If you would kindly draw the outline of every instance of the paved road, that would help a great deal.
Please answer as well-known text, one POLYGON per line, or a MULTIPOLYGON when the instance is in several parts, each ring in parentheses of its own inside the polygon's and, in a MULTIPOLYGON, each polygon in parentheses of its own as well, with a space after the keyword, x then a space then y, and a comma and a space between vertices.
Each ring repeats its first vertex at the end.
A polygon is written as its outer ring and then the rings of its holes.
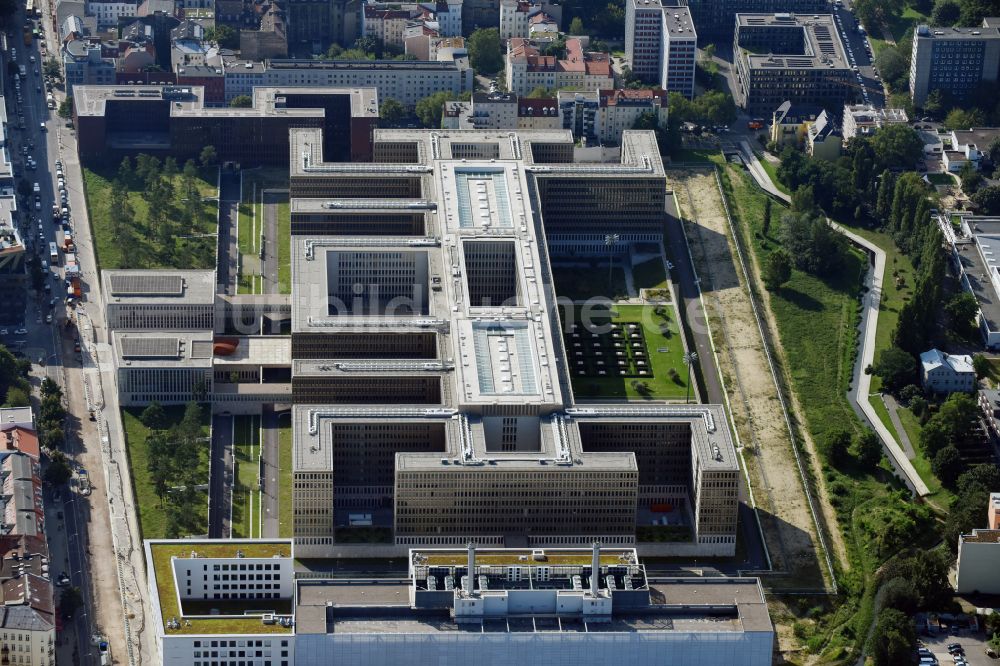
POLYGON ((208 533, 210 538, 230 538, 232 498, 231 492, 232 478, 232 448, 233 416, 215 415, 212 422, 212 434, 210 458, 210 487, 208 533))
POLYGON ((263 516, 261 538, 278 538, 278 519, 279 515, 278 506, 279 491, 278 482, 279 460, 279 439, 278 420, 279 414, 275 412, 273 405, 265 405, 262 414, 262 428, 261 453, 263 460, 263 484, 261 496, 261 511, 263 516))
POLYGON ((885 92, 881 81, 877 78, 873 64, 873 56, 868 55, 865 46, 870 47, 867 37, 858 32, 859 23, 849 8, 849 1, 844 7, 834 8, 833 13, 843 41, 849 49, 848 54, 851 64, 858 67, 858 72, 861 76, 862 81, 854 81, 859 85, 857 89, 863 100, 871 103, 877 107, 885 107, 885 92))
POLYGON ((219 287, 221 293, 236 294, 238 250, 237 226, 238 220, 238 207, 240 198, 241 184, 240 173, 224 169, 220 177, 219 208, 219 251, 217 273, 217 279, 219 287))

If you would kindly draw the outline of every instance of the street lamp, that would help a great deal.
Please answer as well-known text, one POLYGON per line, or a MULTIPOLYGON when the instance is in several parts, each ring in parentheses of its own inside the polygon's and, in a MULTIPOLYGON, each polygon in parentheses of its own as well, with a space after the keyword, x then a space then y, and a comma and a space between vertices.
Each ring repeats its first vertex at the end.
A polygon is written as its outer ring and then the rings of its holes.
POLYGON ((606 234, 604 240, 606 245, 609 249, 609 288, 612 288, 613 274, 613 259, 614 249, 620 238, 619 234, 606 234))
POLYGON ((698 354, 694 351, 684 353, 682 359, 687 368, 687 390, 685 404, 689 403, 691 380, 691 367, 698 359, 698 354))

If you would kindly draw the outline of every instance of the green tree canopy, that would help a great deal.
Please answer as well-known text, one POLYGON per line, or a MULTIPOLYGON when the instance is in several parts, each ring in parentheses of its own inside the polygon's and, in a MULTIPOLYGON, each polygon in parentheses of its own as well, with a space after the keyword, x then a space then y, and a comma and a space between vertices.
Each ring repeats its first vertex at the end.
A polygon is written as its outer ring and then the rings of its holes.
POLYGON ((873 135, 871 139, 871 146, 879 163, 879 169, 904 167, 909 169, 920 160, 923 154, 923 142, 917 133, 911 127, 901 124, 890 124, 879 128, 873 135))
POLYGON ((219 24, 205 31, 205 41, 218 43, 221 47, 229 49, 238 49, 240 45, 238 32, 233 28, 227 25, 223 25, 219 24))
POLYGON ((477 73, 486 74, 494 74, 500 71, 504 65, 498 28, 481 28, 474 31, 466 40, 466 44, 472 66, 477 73))
POLYGON ((778 248, 769 255, 765 261, 762 273, 762 277, 765 285, 768 290, 775 291, 779 290, 781 286, 791 279, 793 261, 791 256, 784 248, 778 248))
POLYGON ((879 612, 874 629, 868 641, 867 650, 872 659, 875 666, 895 666, 911 662, 916 643, 915 629, 912 620, 905 614, 893 608, 888 608, 879 612))
POLYGON ((897 391, 914 380, 916 368, 916 363, 913 356, 905 351, 896 347, 892 347, 881 350, 872 368, 872 373, 881 378, 884 387, 891 391, 897 391))
POLYGON ((1000 214, 1000 186, 993 185, 981 188, 971 196, 971 200, 978 208, 979 213, 987 215, 995 215, 1000 214))
POLYGON ((583 22, 579 16, 575 16, 571 21, 567 32, 571 35, 577 36, 586 34, 584 27, 583 22))
POLYGON ((229 107, 234 108, 251 108, 253 103, 251 97, 247 95, 240 95, 233 98, 229 103, 229 107))
POLYGON ((400 102, 392 98, 386 98, 380 104, 379 111, 380 119, 390 126, 394 126, 401 122, 406 116, 406 109, 400 102))
POLYGON ((952 26, 959 20, 961 12, 961 5, 955 0, 938 0, 934 5, 931 15, 931 23, 936 26, 948 27, 952 26))

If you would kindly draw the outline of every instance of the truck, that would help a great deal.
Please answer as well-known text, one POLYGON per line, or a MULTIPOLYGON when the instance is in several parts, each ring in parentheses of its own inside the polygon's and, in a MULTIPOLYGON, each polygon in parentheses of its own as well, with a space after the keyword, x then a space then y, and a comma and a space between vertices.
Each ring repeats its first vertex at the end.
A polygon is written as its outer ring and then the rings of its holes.
MULTIPOLYGON (((67 230, 62 230, 60 233, 62 240, 61 244, 64 252, 69 253, 75 252, 75 246, 71 235, 67 230)), ((67 258, 68 261, 68 255, 67 258)))
POLYGON ((67 296, 78 299, 82 297, 82 289, 78 273, 69 278, 70 283, 67 289, 67 296))
POLYGON ((64 258, 64 266, 68 269, 71 267, 75 267, 77 266, 75 254, 71 251, 65 251, 64 258))

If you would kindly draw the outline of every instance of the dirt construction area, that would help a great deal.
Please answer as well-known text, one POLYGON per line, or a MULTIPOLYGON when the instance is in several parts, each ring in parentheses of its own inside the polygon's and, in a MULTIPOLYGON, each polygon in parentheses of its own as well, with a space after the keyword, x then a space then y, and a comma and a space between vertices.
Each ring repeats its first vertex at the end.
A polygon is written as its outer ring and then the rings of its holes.
POLYGON ((705 170, 668 171, 668 180, 675 193, 700 284, 719 367, 725 385, 762 527, 774 570, 785 575, 769 577, 769 586, 791 589, 824 587, 824 558, 792 448, 791 438, 740 267, 714 172, 705 170))

